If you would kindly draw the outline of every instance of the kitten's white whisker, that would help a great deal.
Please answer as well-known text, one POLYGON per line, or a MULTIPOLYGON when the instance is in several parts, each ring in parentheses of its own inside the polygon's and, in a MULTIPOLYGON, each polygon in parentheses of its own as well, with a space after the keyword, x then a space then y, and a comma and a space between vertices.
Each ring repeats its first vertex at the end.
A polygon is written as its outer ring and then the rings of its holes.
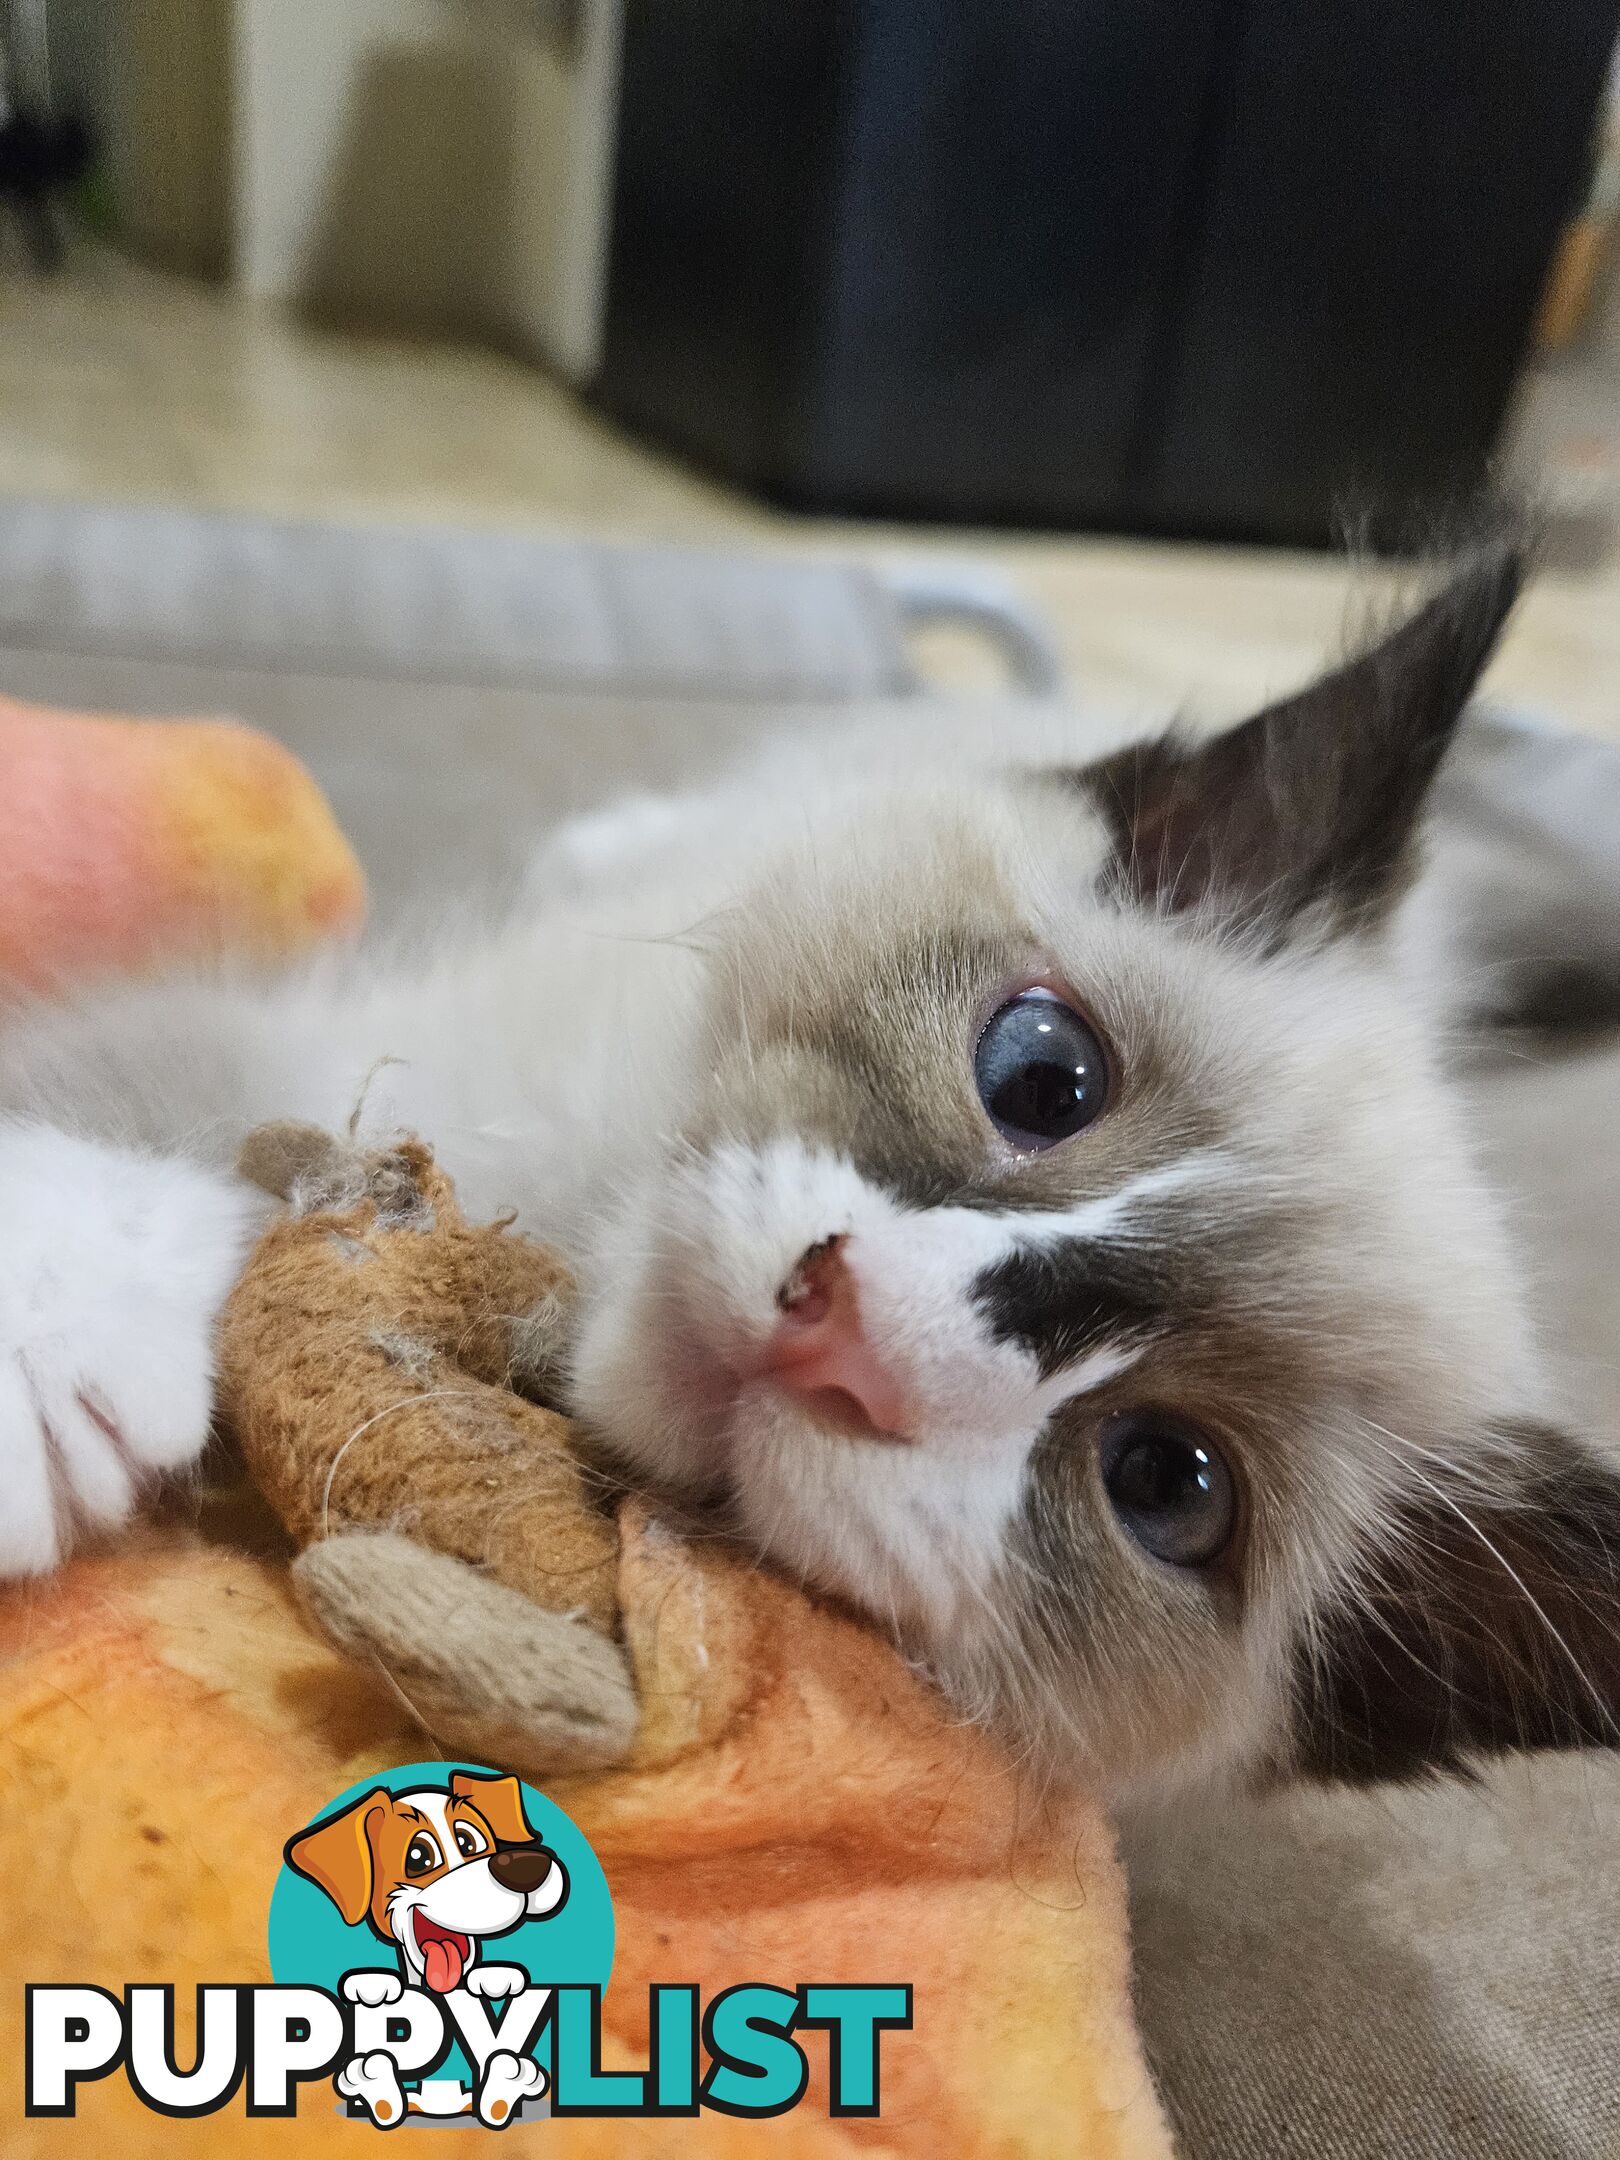
MULTIPOLYGON (((1410 1473, 1444 1506, 1459 1519, 1470 1533, 1491 1555, 1516 1586, 1591 1698, 1604 1724, 1613 1728, 1616 1721, 1604 1697, 1580 1660, 1519 1572, 1467 1512, 1438 1483, 1414 1467, 1410 1473)), ((1378 1427, 1390 1439, 1399 1441, 1401 1437, 1378 1427)))

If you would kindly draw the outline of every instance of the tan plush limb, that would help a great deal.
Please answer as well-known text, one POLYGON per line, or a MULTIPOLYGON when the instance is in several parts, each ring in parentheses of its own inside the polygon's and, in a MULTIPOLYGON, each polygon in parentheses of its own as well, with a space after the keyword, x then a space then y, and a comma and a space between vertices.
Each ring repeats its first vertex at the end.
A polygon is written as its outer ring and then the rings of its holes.
POLYGON ((394 1532, 349 1531, 313 1543, 293 1564, 293 1578, 303 1604, 331 1641, 354 1657, 379 1662, 400 1695, 432 1733, 454 1737, 457 1747, 474 1759, 517 1764, 530 1771, 582 1771, 623 1762, 636 1736, 639 1711, 620 1647, 576 1618, 550 1612, 494 1579, 394 1532))

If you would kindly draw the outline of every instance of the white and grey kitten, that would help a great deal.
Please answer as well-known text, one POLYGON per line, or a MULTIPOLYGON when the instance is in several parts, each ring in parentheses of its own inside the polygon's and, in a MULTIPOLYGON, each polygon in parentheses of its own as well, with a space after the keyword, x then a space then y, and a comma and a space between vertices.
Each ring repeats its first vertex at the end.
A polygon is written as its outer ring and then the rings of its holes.
POLYGON ((145 1471, 193 1460, 209 1427, 210 1330, 256 1219, 230 1168, 245 1130, 275 1115, 342 1123, 367 1083, 366 1128, 430 1136, 476 1214, 506 1208, 572 1256, 583 1283, 571 1396, 632 1477, 714 1509, 760 1553, 888 1626, 969 1715, 993 1720, 1050 1767, 1114 1790, 1191 1773, 1399 1775, 1503 1746, 1608 1740, 1620 1699, 1620 1481, 1550 1425, 1497 1212, 1479 1180, 1393 920, 1430 781, 1518 587, 1516 558, 1490 551, 1376 649, 1207 746, 1162 739, 1089 763, 1080 724, 1049 722, 1025 741, 886 743, 780 754, 713 794, 576 829, 552 859, 567 873, 500 929, 399 957, 343 957, 276 981, 129 987, 11 1016, 0 1050, 0 1569, 48 1570, 80 1534, 127 1518, 145 1471))

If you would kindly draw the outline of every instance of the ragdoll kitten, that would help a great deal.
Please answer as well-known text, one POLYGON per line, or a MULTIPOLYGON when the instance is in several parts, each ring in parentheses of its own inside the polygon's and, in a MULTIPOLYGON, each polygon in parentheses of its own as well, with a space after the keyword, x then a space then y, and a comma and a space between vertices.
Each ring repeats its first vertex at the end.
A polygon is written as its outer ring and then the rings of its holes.
POLYGON ((1489 551, 1376 649, 1205 747, 1162 738, 1089 763, 1077 721, 1066 745, 801 746, 709 796, 594 823, 562 847, 575 875, 501 928, 404 957, 336 960, 272 983, 130 987, 10 1018, 0 1045, 0 1553, 7 1574, 47 1570, 81 1533, 124 1521, 148 1472, 190 1463, 209 1426, 210 1328, 256 1220, 229 1168, 244 1130, 271 1115, 342 1123, 367 1084, 365 1130, 413 1126, 435 1142, 474 1213, 507 1207, 574 1257, 583 1285, 569 1394, 633 1478, 706 1506, 783 1569, 870 1612, 970 1715, 993 1720, 1050 1770, 1117 1790, 1192 1774, 1403 1775, 1489 1749, 1609 1740, 1620 1703, 1620 1480, 1550 1424, 1497 1214, 1477 1175, 1437 1058, 1431 1003, 1408 978, 1393 929, 1428 786, 1518 587, 1517 561, 1489 551))

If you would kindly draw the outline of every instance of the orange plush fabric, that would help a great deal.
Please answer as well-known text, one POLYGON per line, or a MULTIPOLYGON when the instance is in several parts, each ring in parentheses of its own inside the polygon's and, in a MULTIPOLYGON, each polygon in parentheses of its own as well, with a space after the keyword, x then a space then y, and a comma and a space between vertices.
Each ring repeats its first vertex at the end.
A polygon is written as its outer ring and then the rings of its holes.
MULTIPOLYGON (((1169 2143, 1130 2018, 1123 1889, 1104 1820, 1083 1803, 1039 1810, 987 1739, 955 1725, 886 1647, 853 1623, 729 1557, 694 1551, 638 1516, 623 1537, 620 1597, 642 1619, 637 1668, 667 1715, 700 1737, 658 1765, 548 1782, 602 1858, 615 1901, 619 1949, 605 2007, 604 2067, 644 2064, 647 1981, 677 1978, 714 1990, 743 1978, 913 1981, 916 2028, 886 2040, 881 2119, 831 2121, 819 2076, 802 2107, 776 2121, 544 2122, 495 2133, 559 2160, 638 2160, 757 2153, 783 2159, 1168 2160, 1169 2143)), ((0 2061, 20 2063, 25 1981, 176 1982, 185 2035, 195 1982, 266 1979, 265 1914, 284 1839, 354 1779, 428 1752, 407 1708, 375 1676, 322 1643, 297 1612, 283 1565, 171 1532, 128 1556, 77 1561, 56 1585, 9 1592, 0 1608, 0 1883, 0 2061)), ((228 2110, 188 2124, 145 2113, 119 2076, 82 2089, 77 2120, 23 2122, 13 2076, 0 2135, 8 2160, 43 2153, 353 2154, 373 2132, 339 2118, 326 2085, 302 2093, 298 2132, 228 2110)))
POLYGON ((290 752, 252 729, 227 721, 167 721, 57 712, 0 697, 0 988, 44 989, 83 974, 142 969, 160 959, 231 952, 274 958, 359 927, 366 905, 358 864, 315 783, 290 752))

